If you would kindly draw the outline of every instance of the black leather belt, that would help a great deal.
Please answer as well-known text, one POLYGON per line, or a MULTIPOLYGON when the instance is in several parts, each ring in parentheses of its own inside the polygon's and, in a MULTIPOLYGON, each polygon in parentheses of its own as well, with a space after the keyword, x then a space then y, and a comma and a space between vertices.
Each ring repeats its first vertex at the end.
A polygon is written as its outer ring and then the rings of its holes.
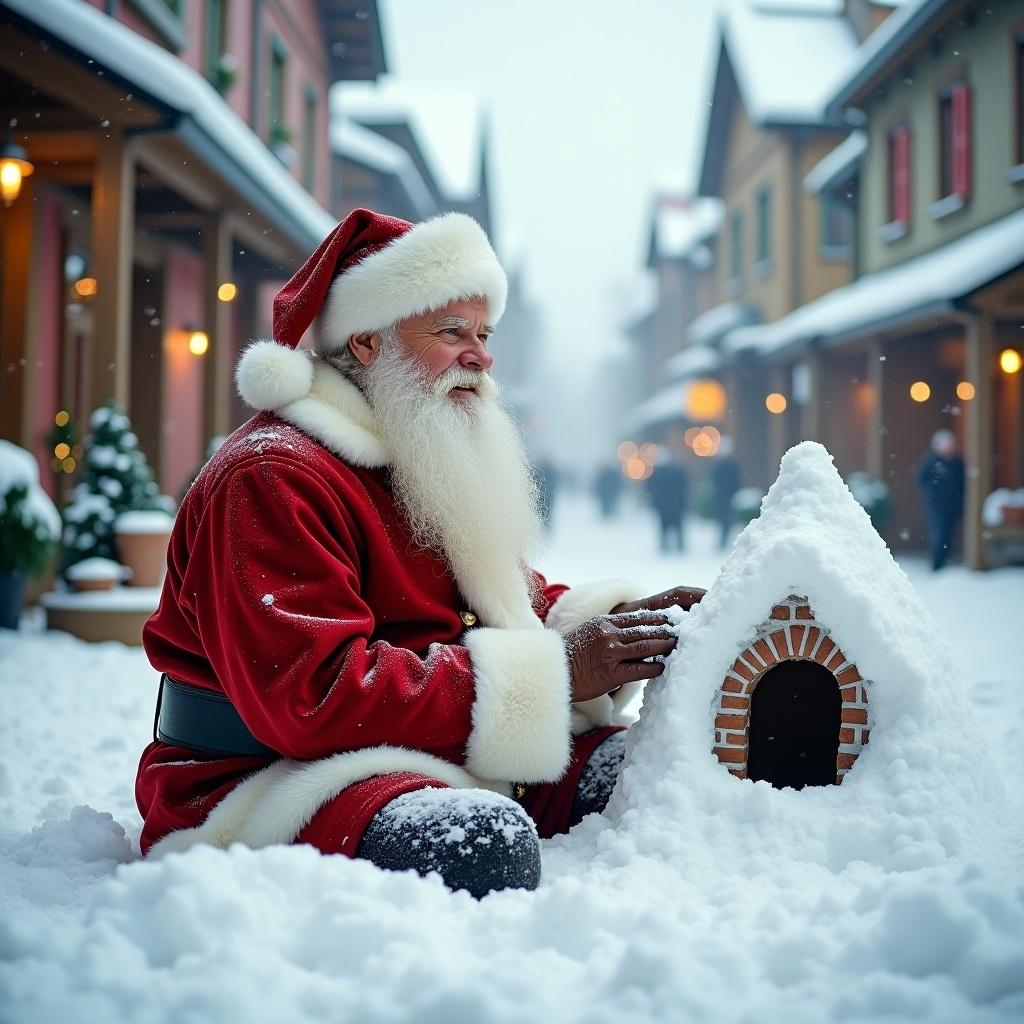
POLYGON ((172 745, 191 749, 207 754, 225 756, 280 757, 278 753, 256 739, 226 695, 209 690, 184 684, 164 674, 161 678, 154 723, 154 739, 172 745))

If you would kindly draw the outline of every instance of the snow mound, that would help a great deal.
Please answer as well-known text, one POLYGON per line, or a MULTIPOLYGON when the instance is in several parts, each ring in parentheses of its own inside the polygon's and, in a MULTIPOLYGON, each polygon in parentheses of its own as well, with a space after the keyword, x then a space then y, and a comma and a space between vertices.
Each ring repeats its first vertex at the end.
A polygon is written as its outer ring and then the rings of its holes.
POLYGON ((658 684, 648 687, 639 723, 631 732, 628 759, 608 813, 632 837, 638 850, 668 850, 681 871, 697 865, 742 873, 771 857, 836 873, 859 861, 890 871, 909 871, 970 857, 975 836, 998 809, 1003 789, 975 725, 951 654, 911 584, 832 465, 831 455, 819 444, 805 441, 785 454, 779 476, 762 503, 761 514, 742 533, 703 602, 678 618, 679 644, 658 684), (809 787, 799 792, 733 778, 714 756, 714 704, 727 670, 780 600, 791 594, 806 595, 815 614, 867 681, 870 739, 842 786, 809 787), (687 822, 686 829, 666 830, 665 821, 687 822))

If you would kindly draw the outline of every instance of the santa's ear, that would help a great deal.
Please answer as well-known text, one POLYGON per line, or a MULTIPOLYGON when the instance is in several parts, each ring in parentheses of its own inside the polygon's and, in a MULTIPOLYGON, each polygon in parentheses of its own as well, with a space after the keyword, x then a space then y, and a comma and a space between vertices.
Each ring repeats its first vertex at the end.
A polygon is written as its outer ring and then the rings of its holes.
POLYGON ((381 335, 376 332, 361 332, 350 336, 348 343, 349 349, 355 357, 363 366, 367 366, 371 363, 380 347, 382 340, 381 335))

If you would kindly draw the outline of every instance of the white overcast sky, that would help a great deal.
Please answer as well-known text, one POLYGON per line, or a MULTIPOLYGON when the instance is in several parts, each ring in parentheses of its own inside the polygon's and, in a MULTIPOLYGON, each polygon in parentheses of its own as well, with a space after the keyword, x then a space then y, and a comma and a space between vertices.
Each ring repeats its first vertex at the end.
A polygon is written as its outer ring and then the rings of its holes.
POLYGON ((547 364, 554 374, 586 375, 620 345, 618 327, 637 301, 651 199, 659 188, 693 189, 705 121, 713 57, 715 0, 381 0, 380 7, 390 74, 383 79, 407 91, 448 89, 477 96, 487 112, 492 142, 492 187, 499 245, 520 255, 526 268, 529 295, 540 305, 544 320, 547 364))

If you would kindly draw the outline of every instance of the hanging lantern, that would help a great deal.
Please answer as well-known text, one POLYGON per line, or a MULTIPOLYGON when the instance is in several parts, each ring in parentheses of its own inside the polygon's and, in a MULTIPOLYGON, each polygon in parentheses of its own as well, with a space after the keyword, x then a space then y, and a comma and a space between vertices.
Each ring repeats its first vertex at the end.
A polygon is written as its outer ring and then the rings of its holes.
POLYGON ((10 207, 20 194, 23 179, 33 173, 35 167, 28 159, 26 150, 8 137, 0 148, 0 195, 5 206, 10 207))

